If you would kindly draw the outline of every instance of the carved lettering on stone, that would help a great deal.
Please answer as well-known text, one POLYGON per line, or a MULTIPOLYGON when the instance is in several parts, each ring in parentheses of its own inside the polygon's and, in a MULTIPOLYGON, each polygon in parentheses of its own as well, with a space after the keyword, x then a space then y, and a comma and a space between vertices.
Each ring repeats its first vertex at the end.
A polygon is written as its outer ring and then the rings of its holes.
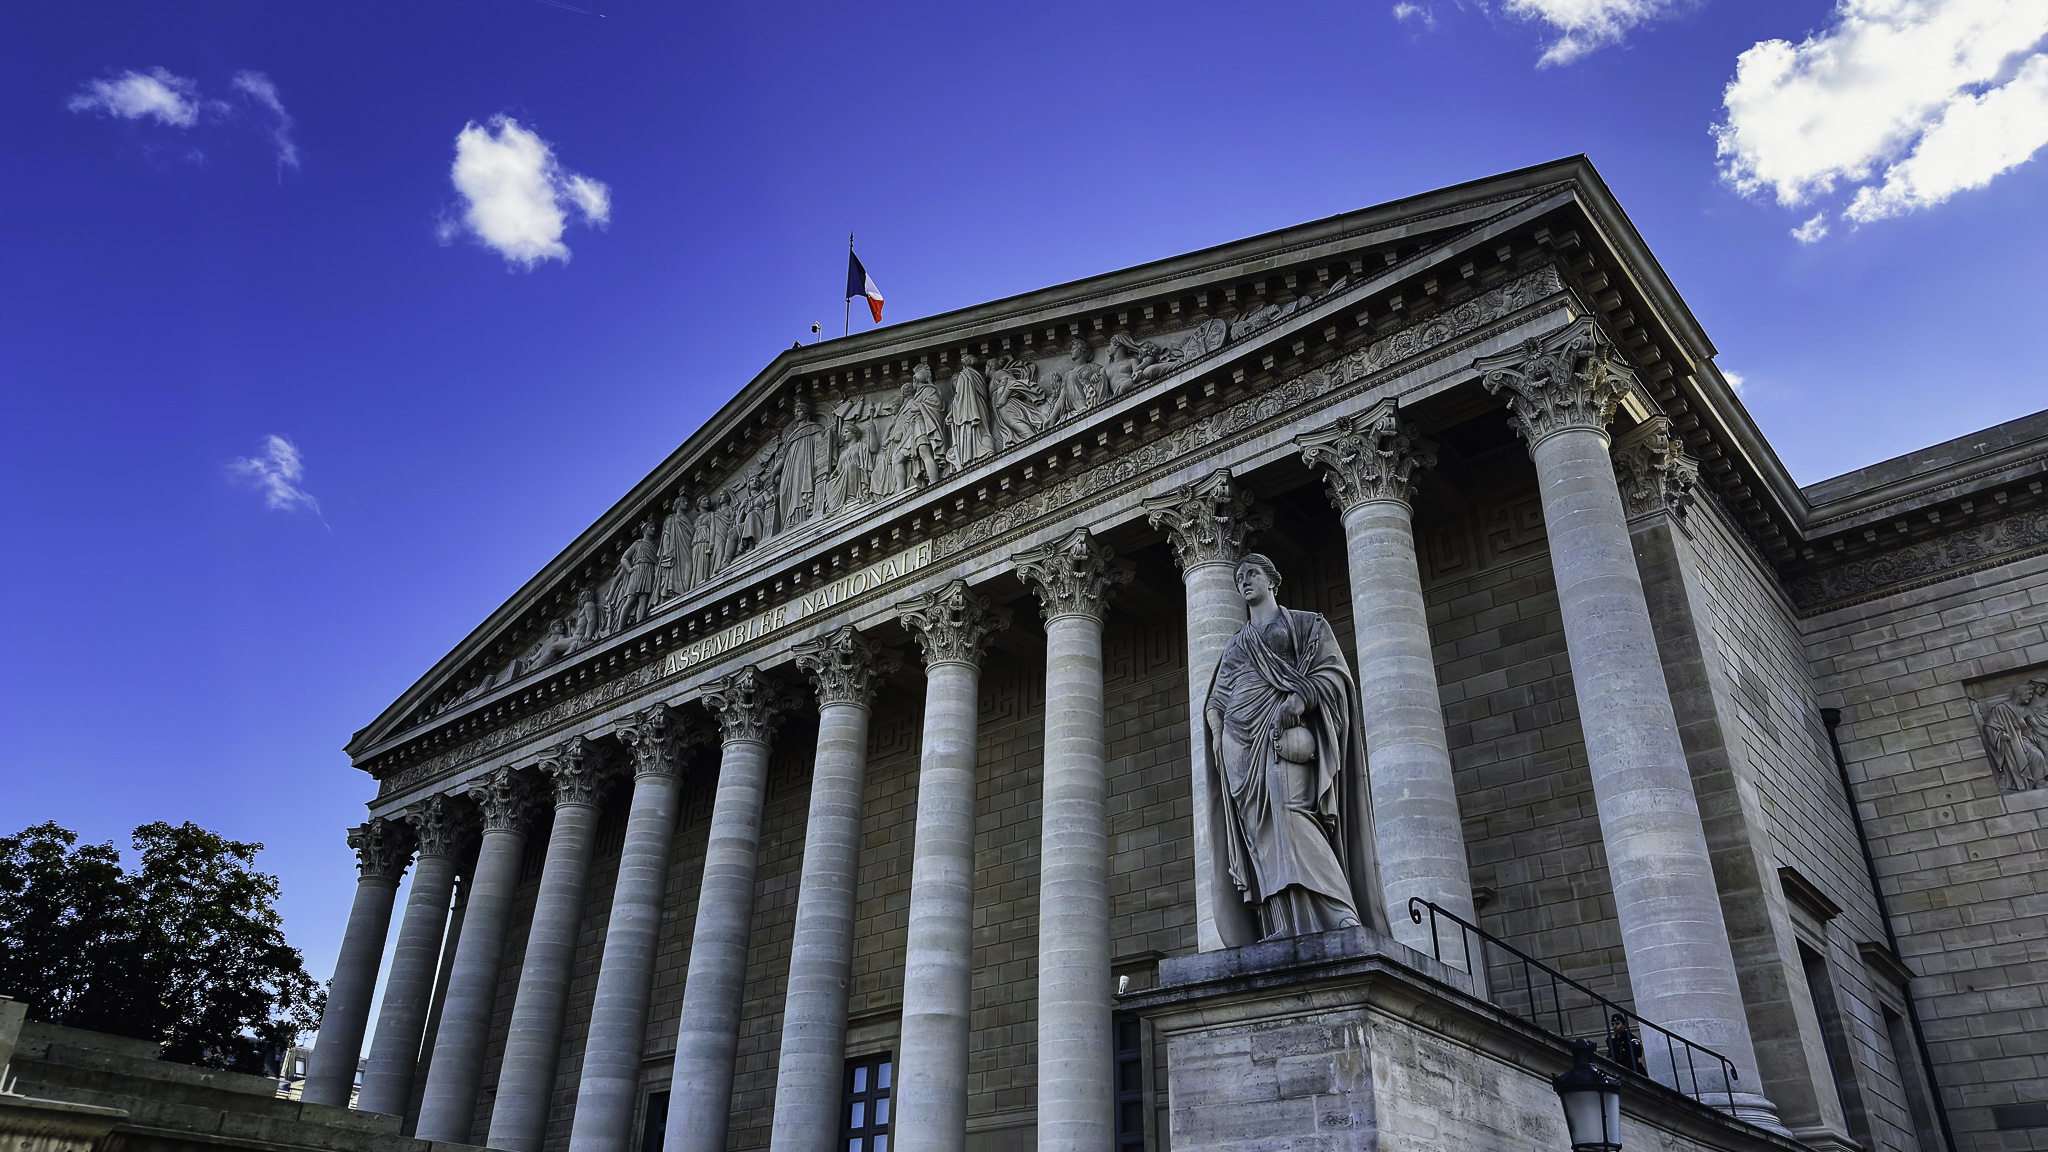
POLYGON ((1048 620, 1067 615, 1087 616, 1101 621, 1106 593, 1111 585, 1130 582, 1135 572, 1130 564, 1116 560, 1114 551, 1101 543, 1086 529, 1077 529, 1064 538, 1014 555, 1011 559, 1019 575, 1039 597, 1048 620))
POLYGON ((782 694, 782 682, 753 665, 748 665, 717 680, 703 695, 704 704, 718 715, 723 742, 750 741, 766 744, 785 715, 788 705, 782 694))
POLYGON ((1658 414, 1616 440, 1611 452, 1617 480, 1628 518, 1633 519, 1663 511, 1682 518, 1694 500, 1699 477, 1698 465, 1684 452, 1683 441, 1671 435, 1669 418, 1658 414))
POLYGON ((850 623, 823 637, 795 646, 792 651, 797 667, 809 675, 815 687, 819 705, 854 704, 866 707, 872 702, 874 682, 877 676, 895 669, 899 665, 895 657, 876 648, 850 623))
POLYGON ((409 865, 415 845, 414 835, 409 825, 402 821, 385 818, 373 818, 348 830, 346 843, 357 855, 360 876, 364 878, 384 879, 396 883, 409 865))
POLYGON ((1271 513, 1253 508, 1253 493, 1240 489, 1228 469, 1218 469, 1202 481, 1181 485, 1170 494, 1143 502, 1149 525, 1167 530, 1177 561, 1184 572, 1205 564, 1235 565, 1244 554, 1248 535, 1271 526, 1271 513))
POLYGON ((952 662, 978 665, 992 634, 1008 627, 1011 619, 1010 610, 991 605, 984 596, 970 588, 964 580, 955 580, 943 588, 898 606, 899 618, 915 635, 924 651, 927 665, 952 662))
POLYGON ((1343 417, 1327 429, 1295 438, 1305 463, 1324 472, 1332 505, 1346 512, 1366 502, 1379 501, 1410 502, 1413 472, 1435 466, 1435 444, 1406 433, 1394 401, 1390 399, 1355 417, 1343 417))
POLYGON ((1604 432, 1624 396, 1636 386, 1635 376, 1589 316, 1545 337, 1525 339, 1517 350, 1472 361, 1488 393, 1507 394, 1513 427, 1532 446, 1553 434, 1575 428, 1604 432))

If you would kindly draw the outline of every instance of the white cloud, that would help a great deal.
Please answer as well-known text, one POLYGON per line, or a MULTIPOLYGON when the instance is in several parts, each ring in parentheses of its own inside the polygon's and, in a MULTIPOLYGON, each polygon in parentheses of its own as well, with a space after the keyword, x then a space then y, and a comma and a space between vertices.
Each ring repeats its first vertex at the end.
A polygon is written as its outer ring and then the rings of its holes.
POLYGON ((1636 25, 1667 15, 1677 7, 1677 0, 1505 0, 1503 8, 1509 14, 1546 23, 1561 33, 1556 41, 1547 46, 1539 62, 1540 66, 1568 64, 1598 48, 1618 42, 1636 25))
MULTIPOLYGON (((1798 208, 1851 187, 1856 191, 1843 217, 1859 224, 1941 203, 1958 192, 1983 185, 2031 157, 2048 139, 2048 4, 2038 0, 1839 0, 1832 25, 1795 45, 1785 40, 1761 41, 1738 56, 1735 78, 1724 89, 1725 120, 1714 128, 1724 178, 1745 195, 1771 195, 1781 205, 1798 208)), ((1810 219, 1795 235, 1814 227, 1810 219)))
POLYGON ((233 87, 266 113, 270 122, 267 128, 280 167, 298 168, 300 162, 297 148, 291 136, 292 119, 280 100, 275 86, 264 73, 244 70, 233 77, 233 87))
POLYGON ((1426 29, 1434 28, 1436 23, 1434 12, 1425 4, 1416 3, 1409 0, 1401 0, 1393 5, 1392 13, 1396 20, 1403 23, 1414 22, 1426 29))
POLYGON ((169 127, 192 128, 199 123, 201 106, 196 83, 157 66, 147 72, 125 71, 112 78, 91 81, 68 102, 68 107, 75 112, 94 112, 129 120, 151 118, 169 127))
POLYGON ((1722 376, 1736 395, 1741 396, 1745 395, 1746 376, 1726 369, 1722 369, 1722 376))
POLYGON ((255 456, 232 459, 226 466, 230 478, 249 484, 261 492, 266 508, 287 511, 303 508, 319 513, 318 501, 300 486, 304 473, 302 458, 296 446, 285 436, 269 435, 263 439, 255 456))
POLYGON ((1812 244, 1825 237, 1829 232, 1825 212, 1815 214, 1791 231, 1791 236, 1801 244, 1812 244))
POLYGON ((561 168, 549 143, 508 116, 498 115, 483 126, 471 121, 458 135, 450 179, 466 202, 461 227, 446 223, 441 232, 445 242, 464 229, 509 262, 528 268, 546 259, 567 260, 571 252, 561 240, 572 212, 601 227, 610 221, 610 190, 605 184, 561 168))

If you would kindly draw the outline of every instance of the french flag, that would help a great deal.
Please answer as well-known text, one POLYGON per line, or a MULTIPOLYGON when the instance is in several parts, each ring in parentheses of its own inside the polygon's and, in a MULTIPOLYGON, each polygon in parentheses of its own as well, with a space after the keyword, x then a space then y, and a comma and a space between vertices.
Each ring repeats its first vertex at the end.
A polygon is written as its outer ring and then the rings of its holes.
POLYGON ((849 245, 849 264, 847 278, 846 298, 864 297, 869 305, 874 322, 880 324, 885 300, 881 292, 849 245))

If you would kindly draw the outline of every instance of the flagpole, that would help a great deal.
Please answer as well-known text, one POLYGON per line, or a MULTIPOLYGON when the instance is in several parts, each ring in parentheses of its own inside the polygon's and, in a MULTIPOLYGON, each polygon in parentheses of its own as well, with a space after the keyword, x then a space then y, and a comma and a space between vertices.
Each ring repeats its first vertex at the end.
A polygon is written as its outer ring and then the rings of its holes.
MULTIPOLYGON (((843 332, 843 338, 850 335, 850 294, 845 301, 845 314, 843 332)), ((854 233, 849 231, 849 255, 851 260, 854 246, 854 233)))

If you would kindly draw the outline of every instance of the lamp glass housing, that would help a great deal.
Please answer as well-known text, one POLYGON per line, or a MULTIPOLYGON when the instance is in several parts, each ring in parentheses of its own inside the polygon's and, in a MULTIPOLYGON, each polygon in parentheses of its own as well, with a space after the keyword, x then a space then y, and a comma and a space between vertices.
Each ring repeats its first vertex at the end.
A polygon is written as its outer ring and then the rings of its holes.
POLYGON ((1620 1152, 1620 1081, 1592 1063, 1594 1048, 1589 1041, 1574 1041, 1573 1046, 1576 1062, 1573 1068, 1553 1081, 1564 1110, 1572 1152, 1620 1152))

